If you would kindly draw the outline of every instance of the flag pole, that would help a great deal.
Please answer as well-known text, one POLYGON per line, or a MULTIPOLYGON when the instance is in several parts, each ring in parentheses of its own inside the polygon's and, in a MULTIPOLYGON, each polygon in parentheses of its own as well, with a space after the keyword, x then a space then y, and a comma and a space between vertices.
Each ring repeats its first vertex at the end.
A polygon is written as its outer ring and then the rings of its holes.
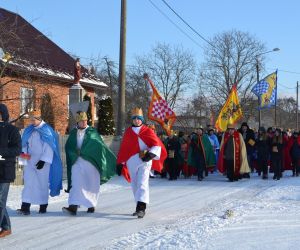
POLYGON ((275 115, 274 113, 274 118, 275 128, 277 125, 277 90, 278 88, 277 83, 278 79, 277 74, 277 69, 276 71, 276 84, 275 99, 275 111, 274 109, 275 113, 274 111, 275 115))
MULTIPOLYGON (((261 127, 261 113, 260 104, 261 106, 260 96, 258 96, 258 127, 261 127)), ((258 57, 256 57, 256 65, 257 81, 257 85, 259 82, 259 64, 258 57)))

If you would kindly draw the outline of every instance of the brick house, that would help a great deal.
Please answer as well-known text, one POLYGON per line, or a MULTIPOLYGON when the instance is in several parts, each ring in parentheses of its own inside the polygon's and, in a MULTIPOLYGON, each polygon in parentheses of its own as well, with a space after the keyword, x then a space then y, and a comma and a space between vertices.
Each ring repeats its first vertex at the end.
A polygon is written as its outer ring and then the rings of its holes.
MULTIPOLYGON (((75 59, 73 58, 24 19, 17 14, 0 8, 0 101, 8 106, 10 114, 10 120, 16 120, 15 122, 18 127, 22 128, 28 124, 27 111, 36 108, 41 108, 43 118, 48 122, 61 134, 65 134, 68 126, 69 108, 69 89, 73 84, 75 59), (50 114, 52 118, 50 123, 45 117, 50 114)), ((94 102, 95 92, 96 89, 104 89, 108 86, 94 76, 86 68, 81 67, 82 76, 80 83, 84 89, 84 93, 91 97, 92 107, 92 114, 96 114, 94 102)))

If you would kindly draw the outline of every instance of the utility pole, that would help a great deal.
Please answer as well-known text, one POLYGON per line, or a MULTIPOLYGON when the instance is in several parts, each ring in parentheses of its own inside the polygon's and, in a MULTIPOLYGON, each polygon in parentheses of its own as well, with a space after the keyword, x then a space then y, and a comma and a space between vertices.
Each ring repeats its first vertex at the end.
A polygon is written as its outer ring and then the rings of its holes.
POLYGON ((125 81, 126 73, 125 69, 126 57, 126 11, 127 5, 126 0, 121 0, 121 14, 120 35, 120 45, 119 66, 119 91, 118 108, 117 133, 118 136, 121 136, 124 128, 125 122, 125 81))
POLYGON ((298 118, 298 100, 299 100, 298 96, 299 92, 298 94, 299 88, 299 84, 297 80, 296 95, 296 127, 297 133, 299 131, 298 118))
MULTIPOLYGON (((258 120, 259 126, 258 126, 260 129, 261 125, 261 112, 260 105, 261 105, 260 101, 260 97, 258 95, 258 120)), ((257 83, 259 83, 259 63, 258 56, 256 56, 256 69, 257 79, 257 83)))

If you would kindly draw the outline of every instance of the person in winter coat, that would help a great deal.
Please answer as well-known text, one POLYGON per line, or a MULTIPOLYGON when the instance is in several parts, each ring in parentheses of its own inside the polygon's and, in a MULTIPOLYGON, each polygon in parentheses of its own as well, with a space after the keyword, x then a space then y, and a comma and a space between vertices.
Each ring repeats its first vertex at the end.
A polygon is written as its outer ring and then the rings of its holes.
POLYGON ((260 127, 258 131, 258 134, 255 145, 256 146, 257 154, 257 171, 259 176, 261 175, 261 171, 263 173, 262 178, 263 179, 268 179, 268 169, 269 149, 269 140, 267 136, 266 131, 264 127, 260 127))
POLYGON ((0 227, 1 229, 0 234, 0 238, 10 235, 12 232, 10 219, 6 207, 7 198, 10 185, 10 182, 13 182, 15 178, 15 168, 16 158, 21 152, 21 138, 18 129, 14 126, 8 123, 9 118, 9 114, 6 105, 0 103, 0 227))
POLYGON ((166 148, 168 155, 166 161, 167 167, 168 165, 169 180, 177 180, 177 179, 179 172, 179 168, 181 161, 181 154, 180 156, 181 145, 178 138, 174 133, 173 130, 171 134, 168 138, 165 143, 166 148))
POLYGON ((293 135, 294 139, 293 140, 293 144, 291 148, 290 153, 292 160, 293 172, 293 176, 297 176, 298 177, 300 173, 300 137, 298 132, 294 132, 293 135))
POLYGON ((280 180, 280 179, 282 176, 282 171, 283 151, 283 138, 282 136, 281 129, 277 128, 275 131, 273 138, 271 139, 270 148, 271 160, 271 164, 274 174, 273 179, 276 180, 280 180))

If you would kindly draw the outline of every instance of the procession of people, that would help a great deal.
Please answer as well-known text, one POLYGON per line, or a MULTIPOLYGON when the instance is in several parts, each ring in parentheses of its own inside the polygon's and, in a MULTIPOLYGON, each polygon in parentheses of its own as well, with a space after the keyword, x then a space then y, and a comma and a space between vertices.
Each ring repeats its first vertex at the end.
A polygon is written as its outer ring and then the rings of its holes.
MULTIPOLYGON (((131 126, 125 131, 117 156, 106 146, 98 132, 92 127, 87 124, 87 113, 79 109, 75 114, 76 127, 70 131, 65 147, 67 163, 67 187, 65 191, 69 194, 68 205, 62 208, 63 212, 74 217, 81 206, 86 207, 86 213, 94 213, 98 202, 100 191, 100 184, 107 182, 115 174, 122 175, 131 185, 135 206, 132 215, 141 219, 146 215, 146 205, 150 203, 149 190, 149 183, 152 169, 156 176, 167 177, 171 181, 175 181, 181 178, 193 178, 202 182, 208 175, 218 172, 226 177, 230 183, 245 178, 250 178, 250 174, 255 172, 264 179, 268 179, 269 173, 273 172, 273 180, 280 180, 284 170, 292 170, 293 176, 300 176, 300 139, 298 131, 283 131, 278 128, 268 128, 260 127, 256 133, 244 121, 239 129, 229 123, 224 133, 218 133, 210 124, 206 129, 199 127, 188 135, 181 131, 177 132, 172 130, 168 136, 161 133, 156 133, 155 126, 146 124, 142 109, 137 107, 131 110, 131 126)), ((49 196, 59 196, 62 189, 63 170, 57 134, 50 125, 43 121, 40 109, 29 112, 30 124, 24 131, 21 138, 17 128, 8 123, 8 111, 5 105, 0 104, 1 156, 11 163, 4 166, 0 161, 0 238, 11 234, 11 226, 6 207, 7 196, 10 182, 15 179, 15 159, 18 155, 20 163, 24 166, 24 186, 21 199, 21 207, 16 212, 25 216, 30 215, 30 208, 32 204, 39 205, 39 213, 44 215, 47 211, 49 196)))

